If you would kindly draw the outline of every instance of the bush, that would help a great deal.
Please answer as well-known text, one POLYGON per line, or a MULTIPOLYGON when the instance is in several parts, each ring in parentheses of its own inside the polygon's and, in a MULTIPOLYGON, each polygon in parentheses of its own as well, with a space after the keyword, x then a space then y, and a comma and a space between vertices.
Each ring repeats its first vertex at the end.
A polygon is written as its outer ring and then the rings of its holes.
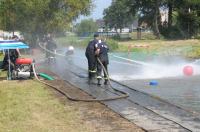
POLYGON ((160 30, 162 35, 166 38, 169 39, 180 39, 185 38, 185 34, 180 30, 181 29, 176 26, 173 26, 169 28, 161 28, 161 30, 160 30))
MULTIPOLYGON (((112 39, 107 39, 106 42, 108 44, 110 52, 111 51, 113 51, 118 49, 118 42, 112 39)), ((84 47, 86 47, 88 43, 93 39, 91 38, 85 38, 87 39, 83 39, 83 40, 79 42, 79 46, 84 47)))
POLYGON ((82 47, 87 47, 88 43, 93 39, 92 37, 90 38, 91 37, 83 39, 79 42, 81 44, 78 44, 82 47))
POLYGON ((112 39, 109 39, 106 41, 109 47, 110 51, 113 51, 118 49, 118 42, 112 39))
POLYGON ((56 38, 56 43, 61 46, 77 45, 81 44, 80 43, 79 38, 76 36, 70 36, 66 37, 62 37, 56 38))
MULTIPOLYGON (((73 45, 77 47, 83 47, 85 48, 88 44, 93 38, 94 37, 83 38, 81 39, 77 37, 60 37, 62 38, 57 38, 56 41, 58 45, 63 46, 73 45)), ((107 39, 106 42, 108 44, 109 48, 111 51, 119 49, 118 48, 118 42, 112 39, 107 39)))
POLYGON ((200 41, 200 35, 199 33, 196 37, 195 35, 195 39, 199 39, 200 41))
MULTIPOLYGON (((153 33, 152 31, 148 31, 146 32, 141 32, 141 39, 144 40, 155 40, 156 38, 156 37, 153 33)), ((137 32, 132 32, 131 35, 131 39, 137 40, 138 39, 137 36, 137 32)))

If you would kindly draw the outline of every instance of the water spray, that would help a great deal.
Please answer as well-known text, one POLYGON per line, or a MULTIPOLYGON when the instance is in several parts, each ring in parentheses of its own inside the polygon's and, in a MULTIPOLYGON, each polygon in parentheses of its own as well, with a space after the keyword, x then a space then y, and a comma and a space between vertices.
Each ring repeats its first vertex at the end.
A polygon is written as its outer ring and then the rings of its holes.
POLYGON ((130 59, 122 57, 116 55, 110 54, 112 56, 116 58, 117 58, 131 62, 135 63, 140 65, 151 66, 150 64, 143 62, 130 59))
MULTIPOLYGON (((112 97, 108 98, 98 99, 83 99, 72 97, 68 94, 67 93, 60 90, 60 89, 55 86, 40 80, 38 77, 38 75, 36 73, 35 66, 34 62, 32 65, 35 78, 36 78, 36 80, 44 84, 53 88, 58 91, 64 95, 69 99, 75 101, 82 101, 89 102, 104 101, 109 101, 119 99, 127 98, 129 96, 128 93, 122 91, 114 88, 114 87, 111 86, 112 90, 114 91, 111 91, 117 95, 117 96, 112 97), (120 92, 123 95, 119 95, 120 92)), ((40 47, 46 51, 56 55, 62 56, 66 56, 64 55, 55 53, 43 47, 39 44, 40 47)), ((101 62, 100 63, 102 66, 105 71, 105 68, 101 62)), ((69 85, 70 83, 73 87, 77 87, 75 86, 69 82, 69 85)), ((109 80, 109 84, 111 85, 110 78, 109 80)), ((106 75, 108 76, 108 74, 106 71, 106 75)))

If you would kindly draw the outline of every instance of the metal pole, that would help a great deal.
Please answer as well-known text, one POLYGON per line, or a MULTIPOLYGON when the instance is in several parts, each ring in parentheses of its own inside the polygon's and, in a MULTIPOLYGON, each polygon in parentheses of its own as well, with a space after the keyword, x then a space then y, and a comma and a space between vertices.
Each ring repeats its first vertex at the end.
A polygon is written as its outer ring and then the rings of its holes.
POLYGON ((10 61, 9 48, 8 51, 8 62, 9 68, 8 73, 9 71, 7 80, 11 80, 11 70, 10 72, 11 68, 10 65, 10 61))

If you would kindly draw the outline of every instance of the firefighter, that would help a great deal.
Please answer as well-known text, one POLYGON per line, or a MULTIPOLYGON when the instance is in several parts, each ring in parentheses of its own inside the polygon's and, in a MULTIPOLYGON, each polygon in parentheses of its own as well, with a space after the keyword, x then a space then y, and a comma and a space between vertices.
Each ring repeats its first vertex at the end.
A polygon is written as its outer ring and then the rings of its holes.
POLYGON ((97 75, 98 85, 101 85, 102 75, 102 69, 104 73, 104 84, 107 85, 108 81, 108 70, 107 65, 109 64, 109 60, 108 55, 109 48, 105 41, 104 39, 104 41, 100 41, 98 44, 96 52, 97 56, 97 59, 98 57, 99 61, 97 61, 97 75))
POLYGON ((70 64, 73 64, 73 59, 72 55, 74 54, 74 47, 73 46, 69 46, 65 54, 67 62, 70 64))
POLYGON ((48 34, 46 40, 46 49, 49 51, 46 51, 46 58, 48 58, 48 61, 51 57, 55 58, 55 54, 54 54, 56 50, 57 46, 54 40, 53 39, 52 35, 50 34, 48 34))
POLYGON ((94 39, 88 43, 87 47, 86 48, 85 54, 88 61, 88 72, 89 84, 91 80, 95 77, 96 73, 96 65, 97 61, 96 59, 95 52, 97 47, 99 36, 98 34, 94 34, 94 39))
POLYGON ((65 54, 66 56, 74 54, 74 47, 73 46, 69 46, 66 53, 65 54))

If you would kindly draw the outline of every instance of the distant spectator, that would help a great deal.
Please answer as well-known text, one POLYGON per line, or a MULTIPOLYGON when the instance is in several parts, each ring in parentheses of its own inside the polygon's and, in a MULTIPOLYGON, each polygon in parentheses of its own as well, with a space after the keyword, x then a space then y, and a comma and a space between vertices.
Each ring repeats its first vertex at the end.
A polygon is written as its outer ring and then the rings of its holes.
MULTIPOLYGON (((18 56, 21 56, 19 49, 17 48, 18 49, 13 49, 5 50, 5 54, 1 68, 5 70, 9 69, 8 68, 9 62, 10 61, 11 67, 12 69, 14 67, 16 59, 20 57, 18 56), (9 59, 10 57, 10 60, 9 59)), ((12 38, 12 40, 14 40, 18 41, 18 36, 14 35, 12 38)))

